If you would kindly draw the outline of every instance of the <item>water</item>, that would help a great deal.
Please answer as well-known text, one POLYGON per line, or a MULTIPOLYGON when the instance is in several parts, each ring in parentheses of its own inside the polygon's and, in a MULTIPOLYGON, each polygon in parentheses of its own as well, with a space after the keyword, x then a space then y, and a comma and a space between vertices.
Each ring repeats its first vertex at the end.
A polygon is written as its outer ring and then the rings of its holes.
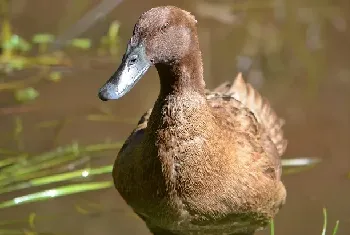
MULTIPOLYGON (((319 157, 324 161, 315 168, 298 174, 283 176, 288 192, 287 203, 275 219, 276 234, 321 234, 322 222, 322 208, 327 206, 330 228, 338 218, 340 222, 340 235, 350 233, 350 180, 346 177, 350 170, 350 123, 350 65, 350 34, 343 22, 349 22, 349 2, 337 1, 336 5, 326 5, 326 1, 294 1, 289 4, 285 13, 261 6, 248 11, 237 11, 238 18, 232 12, 225 10, 230 2, 220 1, 196 1, 184 3, 186 1, 143 1, 130 0, 124 2, 84 35, 97 38, 107 30, 109 22, 117 18, 122 24, 121 32, 122 52, 132 32, 132 28, 140 13, 156 5, 175 4, 192 12, 197 16, 201 45, 203 52, 207 87, 212 88, 226 80, 234 78, 237 70, 237 55, 253 55, 255 43, 263 41, 259 36, 259 23, 267 26, 262 34, 266 40, 268 54, 257 56, 250 79, 271 102, 278 114, 286 119, 285 133, 289 141, 286 157, 319 157), (334 14, 339 17, 328 21, 316 14, 316 8, 328 15, 330 7, 343 11, 334 14), (304 49, 298 49, 298 40, 310 43, 304 49), (281 37, 280 43, 273 43, 277 37, 281 37), (295 17, 289 16, 294 10, 295 17), (259 77, 262 69, 264 77, 259 77), (249 32, 255 36, 249 38, 249 32), (305 6, 312 6, 311 11, 305 6), (252 44, 246 45, 247 40, 252 44)), ((136 119, 152 105, 158 93, 159 85, 155 69, 151 69, 129 94, 115 102, 102 103, 97 97, 98 88, 105 82, 118 66, 120 57, 104 62, 95 62, 90 55, 74 58, 78 65, 59 83, 42 82, 35 87, 40 91, 40 97, 33 106, 38 109, 18 115, 23 119, 25 151, 40 152, 49 150, 55 146, 68 144, 77 139, 82 144, 101 143, 107 138, 122 142, 136 125, 111 122, 94 122, 86 120, 86 115, 96 112, 106 106, 121 118, 136 119), (66 117, 74 118, 62 128, 58 136, 53 128, 40 129, 35 126, 42 121, 62 119, 66 117)), ((1 210, 0 221, 25 219, 17 228, 28 228, 27 219, 30 212, 35 212, 38 217, 35 224, 37 230, 46 234, 149 234, 143 222, 134 215, 113 188, 96 192, 82 194, 1 210), (87 202, 98 204, 97 212, 89 216, 77 212, 76 205, 87 208, 87 202)), ((61 18, 69 1, 48 2, 43 0, 29 1, 20 0, 15 6, 13 20, 15 31, 28 38, 36 32, 58 32, 78 18, 72 17, 66 24, 61 18)), ((11 135, 13 127, 13 115, 0 112, 0 139, 1 147, 15 148, 11 135)), ((2 91, 0 104, 2 108, 16 106, 11 95, 2 91)), ((110 152, 92 165, 112 164, 117 152, 110 152)), ((12 79, 25 79, 31 72, 23 72, 12 79)), ((241 69, 249 66, 249 60, 240 62, 241 69)), ((0 196, 0 200, 8 199, 18 194, 0 196)), ((256 5, 263 1, 249 1, 256 5)), ((87 5, 99 2, 90 0, 87 5)), ((99 177, 109 180, 111 176, 99 177)), ((268 234, 267 230, 257 234, 268 234)))

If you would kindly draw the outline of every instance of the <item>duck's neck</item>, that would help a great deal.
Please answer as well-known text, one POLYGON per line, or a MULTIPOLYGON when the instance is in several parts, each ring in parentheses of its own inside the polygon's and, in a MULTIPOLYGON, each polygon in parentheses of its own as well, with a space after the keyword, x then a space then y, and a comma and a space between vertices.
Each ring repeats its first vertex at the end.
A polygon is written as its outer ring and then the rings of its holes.
POLYGON ((203 78, 202 63, 200 54, 191 54, 180 63, 176 63, 169 65, 160 64, 156 65, 159 74, 161 86, 160 93, 156 102, 155 103, 149 122, 150 129, 155 130, 164 125, 171 125, 180 120, 189 120, 193 118, 193 113, 202 113, 206 111, 207 105, 205 94, 205 84, 203 78))
POLYGON ((188 92, 192 92, 197 93, 204 96, 205 88, 205 83, 203 79, 203 67, 202 63, 200 49, 196 50, 193 50, 186 56, 180 60, 180 61, 168 64, 157 64, 156 66, 160 79, 160 98, 164 98, 169 95, 174 95, 183 93, 188 92))
POLYGON ((172 125, 176 122, 182 126, 189 121, 190 123, 193 118, 206 118, 208 108, 205 93, 205 83, 203 79, 203 69, 200 50, 193 47, 190 53, 180 61, 178 63, 164 64, 157 64, 156 66, 160 79, 161 89, 157 100, 154 105, 152 113, 149 120, 149 129, 153 134, 155 130, 172 125), (203 117, 194 117, 194 113, 199 115, 203 114, 203 117))

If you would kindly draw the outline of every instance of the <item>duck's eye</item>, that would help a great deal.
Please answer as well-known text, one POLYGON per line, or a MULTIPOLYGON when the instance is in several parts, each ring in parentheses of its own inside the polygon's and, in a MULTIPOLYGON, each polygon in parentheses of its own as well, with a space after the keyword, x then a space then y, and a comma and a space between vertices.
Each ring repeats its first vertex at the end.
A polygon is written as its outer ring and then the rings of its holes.
POLYGON ((161 29, 159 30, 164 31, 165 31, 169 24, 168 22, 166 23, 162 26, 161 25, 161 29))
POLYGON ((131 65, 135 64, 137 60, 137 55, 133 55, 129 60, 128 64, 131 65))

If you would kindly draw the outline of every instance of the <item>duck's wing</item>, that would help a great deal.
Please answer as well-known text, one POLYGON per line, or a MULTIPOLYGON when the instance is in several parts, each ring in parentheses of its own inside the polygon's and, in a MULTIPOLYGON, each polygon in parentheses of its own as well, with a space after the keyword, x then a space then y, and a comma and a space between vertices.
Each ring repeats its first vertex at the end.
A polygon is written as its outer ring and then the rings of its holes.
POLYGON ((142 115, 136 127, 127 139, 120 150, 119 153, 120 154, 124 152, 128 149, 133 149, 134 146, 136 146, 142 141, 145 129, 146 129, 149 120, 150 114, 151 116, 152 109, 149 109, 147 112, 142 115))
POLYGON ((227 82, 220 85, 212 91, 207 91, 207 97, 209 104, 213 107, 223 111, 221 112, 227 114, 225 122, 226 121, 232 126, 240 131, 247 131, 256 135, 265 151, 274 162, 278 179, 281 173, 280 156, 284 154, 287 146, 287 141, 284 137, 282 127, 284 123, 284 120, 278 117, 266 98, 262 97, 252 86, 244 81, 241 74, 239 74, 233 82, 227 82))

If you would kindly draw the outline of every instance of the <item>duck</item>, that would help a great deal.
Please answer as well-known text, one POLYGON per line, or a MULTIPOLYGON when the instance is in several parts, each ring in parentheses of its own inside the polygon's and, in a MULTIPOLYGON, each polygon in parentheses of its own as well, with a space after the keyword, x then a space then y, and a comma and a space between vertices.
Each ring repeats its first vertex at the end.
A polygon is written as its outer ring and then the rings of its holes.
POLYGON ((287 141, 284 137, 283 130, 284 120, 277 115, 266 98, 262 97, 249 83, 245 82, 240 72, 233 81, 226 82, 211 90, 207 89, 204 81, 202 57, 197 32, 197 21, 190 12, 174 6, 159 6, 148 10, 141 14, 135 25, 120 65, 116 71, 99 90, 98 97, 103 101, 119 99, 128 93, 143 76, 150 67, 155 67, 158 73, 160 82, 160 91, 153 107, 144 114, 121 148, 115 161, 112 173, 115 187, 123 199, 145 223, 152 234, 162 235, 217 234, 252 235, 257 231, 266 227, 277 214, 286 201, 286 189, 281 179, 281 157, 287 148, 287 141))

